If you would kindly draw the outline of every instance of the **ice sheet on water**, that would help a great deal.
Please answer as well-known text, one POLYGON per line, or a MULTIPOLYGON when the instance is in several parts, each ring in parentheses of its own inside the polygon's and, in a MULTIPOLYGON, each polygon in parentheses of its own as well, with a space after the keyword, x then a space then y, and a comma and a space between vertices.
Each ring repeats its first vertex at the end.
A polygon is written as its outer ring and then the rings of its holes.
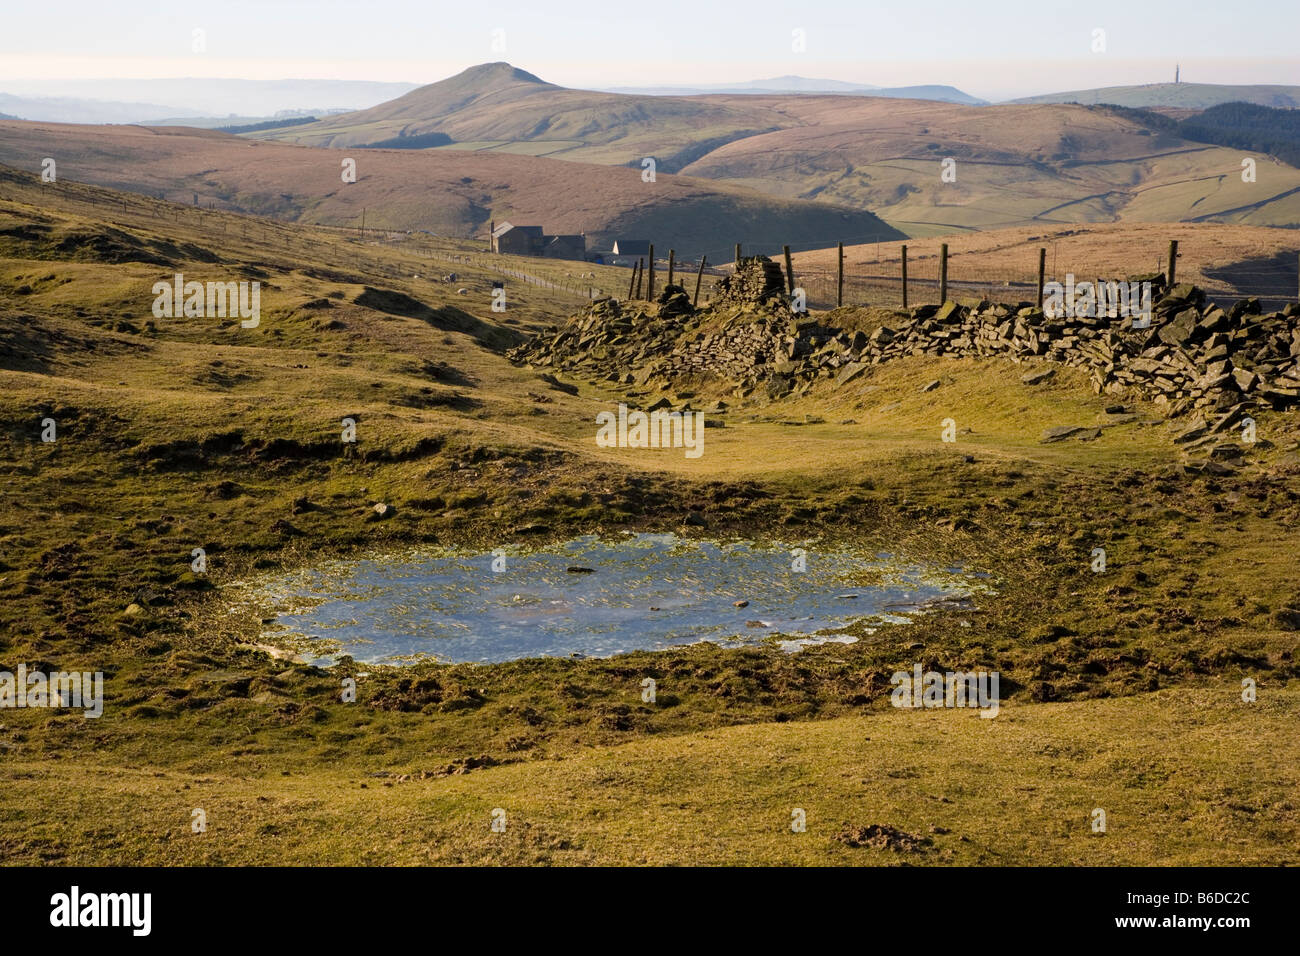
POLYGON ((827 640, 850 641, 854 638, 832 632, 856 619, 899 620, 899 609, 916 610, 937 602, 964 598, 987 587, 972 576, 897 562, 888 555, 859 553, 845 548, 808 548, 805 571, 794 571, 791 544, 685 539, 669 534, 636 534, 613 539, 585 536, 542 550, 508 552, 503 571, 493 571, 494 554, 443 550, 329 562, 281 575, 260 585, 261 598, 277 608, 282 637, 324 639, 334 652, 372 663, 430 656, 447 661, 485 662, 548 656, 605 656, 641 649, 654 650, 703 641, 738 647, 771 640, 788 651, 827 640), (573 567, 593 569, 594 573, 571 573, 573 567))

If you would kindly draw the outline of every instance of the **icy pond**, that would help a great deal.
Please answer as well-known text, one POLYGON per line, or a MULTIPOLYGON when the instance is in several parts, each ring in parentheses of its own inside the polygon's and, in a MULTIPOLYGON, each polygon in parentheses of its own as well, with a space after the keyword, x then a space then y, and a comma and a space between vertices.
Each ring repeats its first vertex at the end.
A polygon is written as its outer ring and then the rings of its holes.
POLYGON ((884 624, 936 605, 964 604, 989 586, 982 576, 947 568, 901 564, 890 556, 809 545, 683 539, 671 534, 636 534, 613 539, 585 537, 536 550, 511 549, 480 553, 446 550, 411 552, 358 559, 326 561, 258 583, 254 599, 275 611, 275 629, 264 636, 271 642, 294 644, 308 660, 325 661, 346 653, 361 662, 397 663, 425 656, 448 662, 495 662, 532 657, 607 656, 639 649, 658 650, 707 640, 729 648, 771 642, 787 651, 826 641, 852 642, 855 637, 833 633, 859 617, 884 624))

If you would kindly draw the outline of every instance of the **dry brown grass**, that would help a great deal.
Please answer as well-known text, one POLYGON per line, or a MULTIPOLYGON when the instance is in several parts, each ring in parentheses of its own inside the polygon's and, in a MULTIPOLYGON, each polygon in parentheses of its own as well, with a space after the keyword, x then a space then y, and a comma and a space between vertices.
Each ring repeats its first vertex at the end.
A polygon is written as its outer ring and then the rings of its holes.
MULTIPOLYGON (((1257 182, 1240 181, 1242 151, 1196 143, 1144 127, 1109 110, 1069 105, 1015 105, 974 107, 924 101, 828 96, 824 97, 756 97, 752 108, 780 110, 785 119, 777 131, 730 142, 683 168, 687 174, 727 180, 786 197, 809 197, 864 206, 912 236, 1041 223, 1214 219, 1256 225, 1291 225, 1300 222, 1300 170, 1259 155, 1257 182), (941 160, 956 160, 956 181, 941 181, 941 160)), ((711 97, 710 101, 725 104, 738 97, 711 97)))

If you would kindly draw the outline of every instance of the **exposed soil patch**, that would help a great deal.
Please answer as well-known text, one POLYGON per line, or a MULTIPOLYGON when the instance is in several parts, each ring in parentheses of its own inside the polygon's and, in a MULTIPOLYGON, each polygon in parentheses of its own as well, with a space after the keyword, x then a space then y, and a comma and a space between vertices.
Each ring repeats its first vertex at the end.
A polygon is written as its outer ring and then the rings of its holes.
POLYGON ((851 847, 869 847, 874 849, 902 853, 925 853, 932 843, 930 839, 911 834, 889 825, 872 824, 865 826, 846 826, 837 836, 837 840, 851 847))

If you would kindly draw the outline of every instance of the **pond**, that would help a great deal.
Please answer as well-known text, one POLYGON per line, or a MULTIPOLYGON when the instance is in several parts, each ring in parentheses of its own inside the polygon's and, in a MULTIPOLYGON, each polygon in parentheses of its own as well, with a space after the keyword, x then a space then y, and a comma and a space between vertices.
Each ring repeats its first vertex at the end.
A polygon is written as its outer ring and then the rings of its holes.
POLYGON ((603 657, 640 649, 656 650, 703 641, 731 647, 771 643, 787 651, 823 641, 853 642, 857 638, 835 631, 862 617, 884 624, 933 606, 969 605, 972 596, 989 588, 983 575, 897 562, 888 555, 806 545, 686 539, 670 534, 634 534, 612 539, 587 536, 542 549, 472 553, 447 549, 324 562, 277 576, 256 586, 253 599, 274 609, 276 630, 265 637, 273 643, 292 643, 307 659, 322 663, 345 653, 362 662, 396 663, 427 657, 446 662, 495 662, 534 657, 603 657))

